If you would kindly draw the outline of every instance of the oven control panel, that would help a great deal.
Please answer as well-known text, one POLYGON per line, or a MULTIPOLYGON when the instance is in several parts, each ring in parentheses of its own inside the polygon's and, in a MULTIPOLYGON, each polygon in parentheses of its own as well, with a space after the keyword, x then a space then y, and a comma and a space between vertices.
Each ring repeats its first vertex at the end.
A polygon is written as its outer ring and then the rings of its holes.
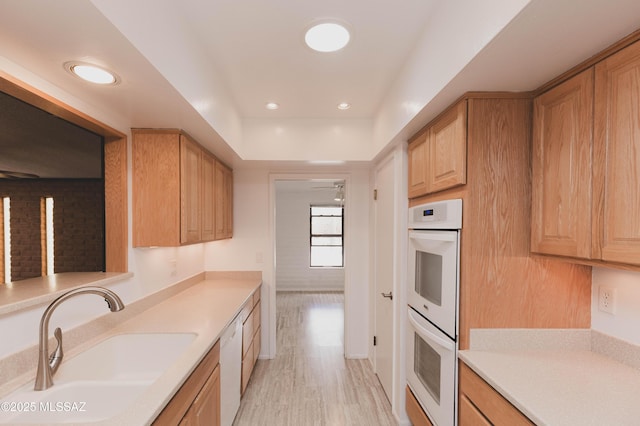
POLYGON ((436 202, 415 206, 409 209, 409 229, 462 229, 462 199, 452 199, 443 201, 436 202))

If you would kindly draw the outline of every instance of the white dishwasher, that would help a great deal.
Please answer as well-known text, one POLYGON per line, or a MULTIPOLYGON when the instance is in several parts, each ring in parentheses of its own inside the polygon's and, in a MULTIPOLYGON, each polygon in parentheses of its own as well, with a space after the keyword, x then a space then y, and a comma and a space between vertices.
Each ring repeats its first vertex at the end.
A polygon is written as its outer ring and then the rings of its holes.
POLYGON ((221 339, 220 364, 221 406, 221 426, 231 426, 233 422, 240 404, 241 369, 242 359, 242 322, 239 314, 229 325, 222 334, 221 339))

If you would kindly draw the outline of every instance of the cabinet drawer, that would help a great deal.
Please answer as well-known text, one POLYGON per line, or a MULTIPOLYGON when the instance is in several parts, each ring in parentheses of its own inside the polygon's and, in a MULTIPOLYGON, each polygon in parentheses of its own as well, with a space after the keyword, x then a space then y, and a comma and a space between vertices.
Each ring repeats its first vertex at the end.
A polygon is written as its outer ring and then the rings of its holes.
POLYGON ((241 394, 243 394, 245 390, 252 372, 253 366, 253 343, 249 345, 247 355, 243 357, 242 367, 241 390, 241 394))
POLYGON ((258 304, 255 306, 253 311, 251 315, 253 320, 253 333, 255 334, 260 327, 261 321, 261 312, 260 307, 261 309, 261 304, 259 301, 258 304))
POLYGON ((253 306, 260 302, 261 298, 261 289, 260 287, 254 292, 253 297, 253 306))
POLYGON ((250 346, 253 339, 254 333, 254 325, 253 316, 256 311, 252 311, 251 315, 248 317, 243 326, 243 333, 242 337, 243 341, 243 346, 242 344, 243 349, 242 353, 244 358, 248 352, 250 346))
POLYGON ((242 319, 243 323, 245 323, 251 313, 251 312, 253 308, 252 298, 249 298, 249 299, 245 304, 242 309, 240 314, 242 319))
POLYGON ((259 356, 261 348, 261 338, 260 331, 261 331, 260 327, 258 327, 255 334, 253 342, 253 355, 254 365, 257 360, 259 356))
POLYGON ((459 426, 491 426, 491 424, 475 406, 469 400, 465 395, 461 395, 459 399, 459 426))
POLYGON ((415 426, 433 426, 432 424, 424 412, 413 394, 408 386, 406 386, 406 408, 407 414, 411 422, 415 426))
POLYGON ((465 364, 461 361, 459 365, 460 389, 460 393, 470 401, 477 409, 491 424, 504 425, 534 425, 531 421, 505 399, 493 388, 465 364))

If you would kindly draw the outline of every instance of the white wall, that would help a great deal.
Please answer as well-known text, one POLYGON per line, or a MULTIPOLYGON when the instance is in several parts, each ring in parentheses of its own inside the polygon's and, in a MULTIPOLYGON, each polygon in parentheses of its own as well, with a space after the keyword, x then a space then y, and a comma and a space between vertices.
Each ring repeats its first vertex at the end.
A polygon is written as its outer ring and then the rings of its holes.
POLYGON ((371 144, 372 136, 372 121, 368 119, 260 119, 243 119, 243 158, 249 160, 294 160, 298 161, 315 160, 370 161, 374 155, 371 144))
MULTIPOLYGON (((276 290, 281 291, 344 291, 344 268, 310 268, 309 211, 310 205, 322 205, 335 204, 334 198, 337 190, 310 190, 307 181, 296 182, 294 189, 288 186, 285 188, 276 181, 276 290)), ((331 182, 317 182, 317 186, 331 186, 331 182)))
POLYGON ((592 328, 606 334, 640 345, 640 272, 636 272, 594 267, 592 275, 592 328), (615 314, 609 314, 598 310, 598 291, 601 286, 609 287, 615 290, 615 314))

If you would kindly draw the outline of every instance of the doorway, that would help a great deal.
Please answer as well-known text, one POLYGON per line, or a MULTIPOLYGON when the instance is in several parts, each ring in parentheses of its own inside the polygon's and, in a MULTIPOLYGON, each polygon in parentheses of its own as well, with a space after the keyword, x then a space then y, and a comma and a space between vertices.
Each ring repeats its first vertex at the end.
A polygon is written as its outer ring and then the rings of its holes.
MULTIPOLYGON (((342 323, 339 334, 340 351, 344 356, 346 343, 346 308, 348 304, 346 287, 348 263, 345 254, 348 226, 346 222, 348 181, 348 177, 339 175, 323 176, 295 175, 284 175, 280 177, 272 177, 273 249, 273 291, 274 309, 272 320, 276 317, 278 293, 282 294, 295 292, 307 294, 320 293, 337 293, 344 301, 338 314, 341 318, 342 323), (329 252, 329 262, 322 260, 318 264, 317 252, 329 252), (312 227, 313 222, 325 222, 319 231, 312 227), (314 232, 319 233, 325 232, 331 235, 315 235, 314 232), (312 267, 312 255, 314 263, 312 267)), ((273 324, 272 345, 277 346, 277 334, 281 328, 279 324, 273 324)))

